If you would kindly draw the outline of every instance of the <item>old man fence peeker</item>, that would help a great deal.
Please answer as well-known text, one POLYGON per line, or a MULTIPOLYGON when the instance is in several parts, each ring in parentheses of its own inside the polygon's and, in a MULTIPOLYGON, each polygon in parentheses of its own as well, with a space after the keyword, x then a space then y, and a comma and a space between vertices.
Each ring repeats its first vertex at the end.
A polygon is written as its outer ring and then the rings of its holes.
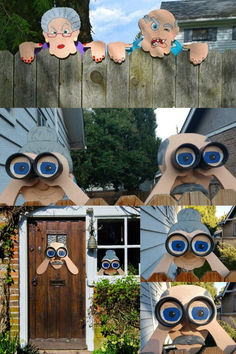
POLYGON ((108 57, 101 63, 94 62, 91 57, 91 53, 86 53, 82 61, 79 53, 62 60, 52 56, 46 50, 39 53, 32 64, 26 64, 20 60, 19 53, 14 55, 6 51, 0 51, 0 107, 82 107, 86 108, 93 107, 111 107, 116 108, 125 107, 236 107, 236 50, 228 50, 223 53, 216 51, 210 51, 208 57, 202 64, 195 66, 188 61, 189 52, 182 52, 176 58, 172 55, 166 56, 162 59, 154 58, 141 50, 134 51, 123 64, 116 64, 108 57))

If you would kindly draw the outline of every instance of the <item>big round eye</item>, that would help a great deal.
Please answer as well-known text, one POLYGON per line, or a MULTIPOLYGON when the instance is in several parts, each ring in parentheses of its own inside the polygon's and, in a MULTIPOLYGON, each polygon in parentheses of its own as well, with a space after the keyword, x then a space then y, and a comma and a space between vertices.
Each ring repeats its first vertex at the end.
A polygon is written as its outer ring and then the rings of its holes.
POLYGON ((211 321, 215 314, 215 308, 213 303, 209 300, 204 297, 197 297, 190 302, 187 310, 190 321, 197 325, 204 325, 210 322, 211 321))
POLYGON ((205 256, 212 252, 214 248, 214 243, 211 237, 207 235, 201 234, 194 236, 191 241, 191 249, 194 254, 198 256, 205 256))
POLYGON ((51 247, 49 247, 47 248, 45 253, 48 258, 52 258, 55 257, 56 253, 55 249, 51 247))
POLYGON ((153 22, 155 23, 152 23, 151 27, 153 31, 154 29, 154 31, 158 30, 159 26, 158 27, 157 23, 153 22))
POLYGON ((187 252, 189 244, 187 238, 184 236, 179 234, 175 234, 169 236, 166 241, 166 246, 167 252, 176 257, 181 256, 187 252))
POLYGON ((67 256, 67 250, 64 248, 62 247, 58 249, 57 252, 57 256, 61 258, 63 258, 67 256))
POLYGON ((6 164, 6 171, 10 177, 14 178, 15 179, 23 179, 27 178, 32 177, 33 173, 32 166, 32 159, 26 155, 19 153, 17 153, 12 155, 7 159, 6 164))
POLYGON ((63 32, 63 34, 66 38, 66 36, 70 36, 70 30, 69 29, 65 29, 63 32))
POLYGON ((182 304, 174 298, 168 297, 169 298, 162 299, 157 303, 155 311, 158 321, 163 325, 169 327, 173 327, 180 323, 183 317, 184 312, 182 304))
POLYGON ((56 177, 61 173, 62 169, 62 165, 59 160, 56 156, 50 153, 43 153, 39 155, 35 158, 34 164, 34 168, 39 177, 47 179, 52 179, 56 177))
POLYGON ((202 154, 203 164, 207 167, 211 168, 212 167, 219 167, 223 165, 224 165, 228 158, 228 152, 227 148, 223 145, 219 143, 210 143, 203 149, 202 154))
POLYGON ((200 156, 198 148, 191 144, 184 144, 180 146, 179 146, 175 152, 172 158, 172 161, 175 167, 179 169, 188 169, 193 168, 197 166, 200 160, 200 156))
POLYGON ((110 262, 106 261, 103 261, 102 264, 102 268, 105 269, 105 270, 110 268, 110 262))
POLYGON ((117 261, 113 261, 111 264, 113 269, 119 269, 120 265, 121 264, 117 261))

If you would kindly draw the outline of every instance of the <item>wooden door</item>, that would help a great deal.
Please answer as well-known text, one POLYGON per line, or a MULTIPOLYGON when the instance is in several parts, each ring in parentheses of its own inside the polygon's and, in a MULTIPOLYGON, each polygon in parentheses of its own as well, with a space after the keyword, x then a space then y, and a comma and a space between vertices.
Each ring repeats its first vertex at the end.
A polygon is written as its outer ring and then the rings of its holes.
POLYGON ((33 220, 29 222, 28 235, 29 233, 28 244, 29 300, 29 339, 40 348, 49 349, 85 349, 85 268, 86 256, 85 233, 85 221, 81 220, 33 220), (39 276, 36 271, 45 258, 45 250, 53 242, 62 242, 67 249, 69 257, 79 270, 78 274, 74 275, 70 273, 65 263, 58 269, 54 269, 50 263, 46 271, 39 276))

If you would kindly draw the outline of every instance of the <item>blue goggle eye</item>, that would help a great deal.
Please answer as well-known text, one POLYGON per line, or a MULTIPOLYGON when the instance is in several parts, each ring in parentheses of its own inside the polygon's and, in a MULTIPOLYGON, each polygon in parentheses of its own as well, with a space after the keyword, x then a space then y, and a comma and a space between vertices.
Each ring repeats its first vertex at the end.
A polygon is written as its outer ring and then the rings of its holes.
POLYGON ((54 257, 56 255, 56 251, 54 249, 50 248, 51 249, 47 249, 46 252, 47 257, 50 258, 54 257))
POLYGON ((220 162, 221 160, 221 154, 219 152, 215 151, 207 151, 206 153, 205 151, 203 158, 204 156, 204 161, 207 163, 212 164, 216 164, 220 162))
POLYGON ((30 169, 30 167, 28 163, 26 162, 17 162, 13 165, 13 169, 16 175, 17 174, 23 176, 27 175, 29 173, 30 169))
POLYGON ((57 167, 55 163, 49 162, 42 162, 40 166, 40 171, 42 174, 50 176, 54 175, 57 170, 57 167))
POLYGON ((102 263, 102 267, 105 269, 111 268, 110 267, 110 263, 105 261, 105 262, 102 263))
POLYGON ((177 156, 177 162, 182 166, 191 166, 194 161, 194 157, 192 153, 188 152, 184 152, 186 153, 179 153, 177 156))
POLYGON ((206 242, 202 241, 196 241, 195 246, 195 250, 199 252, 206 252, 208 250, 209 246, 210 245, 206 242))
POLYGON ((184 241, 180 240, 174 240, 176 241, 172 241, 171 245, 173 250, 176 251, 183 251, 185 249, 185 245, 184 241))
POLYGON ((162 314, 163 320, 172 323, 174 323, 179 321, 181 317, 182 313, 180 309, 176 307, 169 307, 164 309, 162 314))
POLYGON ((114 269, 118 269, 120 266, 119 262, 112 262, 112 268, 114 269))
POLYGON ((210 312, 208 308, 206 307, 196 307, 192 308, 192 316, 193 320, 205 320, 209 318, 210 314, 210 312))
POLYGON ((57 252, 58 257, 62 257, 60 258, 66 257, 67 253, 68 252, 64 249, 58 249, 57 252))
POLYGON ((208 254, 212 251, 213 251, 214 245, 213 241, 211 240, 210 236, 204 235, 198 235, 194 237, 191 242, 191 248, 194 254, 198 256, 204 256, 208 254))

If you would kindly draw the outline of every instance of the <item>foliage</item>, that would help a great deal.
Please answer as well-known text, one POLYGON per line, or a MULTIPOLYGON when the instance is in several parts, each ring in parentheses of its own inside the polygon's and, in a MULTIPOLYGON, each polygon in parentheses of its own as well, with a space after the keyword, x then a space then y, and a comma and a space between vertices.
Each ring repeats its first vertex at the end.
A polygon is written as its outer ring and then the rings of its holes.
POLYGON ((172 282, 171 284, 172 286, 183 285, 187 284, 190 285, 194 285, 199 286, 206 289, 211 295, 214 300, 217 294, 217 289, 214 285, 214 283, 210 282, 193 282, 195 283, 189 282, 172 282))
POLYGON ((100 187, 105 188, 112 185, 117 190, 123 187, 133 192, 142 183, 147 179, 152 179, 158 167, 157 165, 156 156, 160 140, 155 137, 156 119, 155 114, 153 109, 96 109, 94 110, 85 111, 85 134, 87 142, 87 151, 77 151, 72 153, 74 165, 74 173, 79 183, 83 188, 96 187, 100 187))
POLYGON ((101 279, 96 285, 92 302, 91 313, 94 317, 95 323, 100 326, 102 335, 106 338, 106 342, 96 354, 104 352, 113 354, 124 353, 137 353, 139 345, 139 334, 140 318, 139 314, 140 294, 140 287, 136 277, 128 276, 116 280, 115 282, 111 282, 107 279, 101 279))
POLYGON ((232 325, 231 325, 227 322, 220 320, 219 319, 219 323, 223 328, 230 336, 235 342, 236 340, 236 320, 235 320, 231 317, 229 317, 230 322, 231 320, 232 325))
POLYGON ((217 248, 220 254, 221 259, 225 265, 229 270, 235 270, 236 268, 236 248, 233 246, 225 242, 219 242, 217 248))
POLYGON ((101 354, 105 353, 110 354, 134 354, 138 353, 139 343, 139 341, 137 337, 124 336, 124 337, 113 335, 114 336, 109 336, 109 339, 104 343, 100 349, 94 351, 93 353, 96 354, 101 354))
MULTIPOLYGON (((0 50, 8 50, 14 53, 18 50, 19 44, 26 41, 42 42, 44 39, 42 35, 41 22, 41 18, 44 13, 54 5, 54 0, 34 0, 30 1, 20 0, 0 0, 0 50)), ((56 5, 70 7, 74 8, 79 14, 81 18, 81 32, 79 38, 80 41, 84 42, 88 42, 92 40, 91 35, 91 25, 89 19, 89 0, 80 1, 74 0, 56 0, 56 5)))
POLYGON ((0 333, 0 354, 16 354, 14 353, 21 354, 39 354, 39 350, 34 346, 30 344, 29 344, 22 348, 20 346, 18 337, 12 337, 9 332, 3 332, 5 333, 0 333))
POLYGON ((201 222, 204 223, 211 233, 213 235, 217 228, 218 222, 218 220, 216 216, 216 206, 186 206, 186 208, 191 208, 197 210, 201 215, 201 222))

